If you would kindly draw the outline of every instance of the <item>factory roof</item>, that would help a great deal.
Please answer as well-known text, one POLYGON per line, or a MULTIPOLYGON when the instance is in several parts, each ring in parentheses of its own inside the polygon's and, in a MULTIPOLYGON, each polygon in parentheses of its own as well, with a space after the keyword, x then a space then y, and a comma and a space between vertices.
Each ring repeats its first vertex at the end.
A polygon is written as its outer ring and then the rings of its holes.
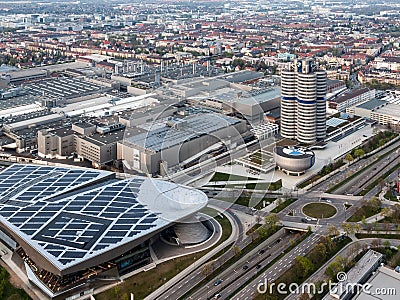
POLYGON ((129 144, 136 145, 142 148, 157 152, 183 143, 201 136, 205 134, 208 134, 238 123, 241 122, 237 119, 217 114, 208 113, 206 114, 200 114, 191 116, 184 119, 172 118, 171 117, 158 122, 149 123, 139 126, 141 128, 147 130, 147 132, 131 136, 125 139, 125 143, 129 144))
POLYGON ((355 107, 365 109, 369 110, 372 110, 384 105, 388 103, 388 102, 378 99, 375 98, 360 104, 355 107))

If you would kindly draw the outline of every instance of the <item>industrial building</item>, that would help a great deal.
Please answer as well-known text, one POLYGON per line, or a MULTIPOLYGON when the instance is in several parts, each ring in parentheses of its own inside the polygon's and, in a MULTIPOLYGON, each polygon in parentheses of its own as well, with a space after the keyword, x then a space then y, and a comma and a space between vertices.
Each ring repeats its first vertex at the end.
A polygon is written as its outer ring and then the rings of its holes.
POLYGON ((245 122, 236 118, 228 117, 224 115, 212 113, 201 113, 190 115, 184 118, 171 117, 137 126, 128 130, 124 140, 118 143, 118 158, 124 160, 127 167, 143 173, 154 175, 164 175, 172 168, 182 168, 186 165, 199 159, 201 154, 205 155, 224 148, 235 148, 239 143, 243 143, 242 134, 247 133, 247 126, 245 122))
POLYGON ((289 70, 283 70, 281 73, 281 135, 286 138, 298 140, 300 142, 308 144, 312 144, 319 140, 323 140, 326 135, 326 126, 325 122, 326 116, 326 102, 327 80, 325 71, 317 70, 313 60, 306 59, 304 60, 297 60, 291 66, 289 70))
MULTIPOLYGON (((181 223, 188 218, 192 219, 195 213, 206 206, 208 200, 205 194, 194 189, 167 182, 137 176, 126 180, 115 180, 114 173, 89 169, 83 169, 15 164, 0 172, 0 240, 13 251, 11 261, 24 272, 32 283, 52 299, 72 299, 92 292, 95 288, 115 282, 119 282, 120 276, 137 269, 152 262, 149 239, 169 231, 175 223, 181 223)), ((199 240, 193 242, 201 243, 210 238, 208 234, 196 235, 199 240)), ((204 232, 204 225, 199 221, 198 232, 204 232)), ((184 230, 185 224, 179 224, 178 232, 184 230)), ((189 223, 191 231, 194 225, 189 223)))
MULTIPOLYGON (((210 109, 214 111, 238 117, 244 119, 249 123, 255 125, 263 122, 265 113, 280 106, 280 91, 279 87, 271 86, 254 87, 250 85, 238 84, 232 83, 228 80, 236 80, 234 75, 225 80, 222 78, 205 79, 194 81, 185 82, 177 85, 168 90, 181 99, 185 99, 188 104, 198 107, 210 109)), ((237 76, 243 80, 246 78, 253 78, 251 71, 250 73, 241 73, 237 76)))
POLYGON ((398 287, 400 287, 400 274, 394 270, 389 268, 385 266, 380 266, 368 281, 371 286, 371 290, 362 291, 352 299, 357 300, 377 300, 381 299, 390 300, 394 300, 398 299, 398 287), (378 287, 381 295, 374 295, 367 292, 375 292, 378 287))
POLYGON ((366 126, 366 119, 361 117, 350 114, 340 113, 335 115, 328 118, 326 122, 327 126, 327 135, 325 141, 330 141, 337 142, 356 131, 366 126))
POLYGON ((55 78, 45 79, 38 81, 25 85, 24 89, 33 95, 38 96, 42 96, 53 99, 57 99, 61 100, 68 99, 85 96, 97 93, 102 93, 111 90, 101 85, 98 85, 92 82, 86 80, 82 77, 59 77, 55 78))
POLYGON ((332 98, 328 100, 328 108, 341 112, 345 112, 347 108, 356 105, 356 104, 368 101, 374 99, 376 95, 376 90, 362 87, 339 95, 339 96, 332 98))
MULTIPOLYGON (((383 255, 381 253, 371 250, 369 250, 356 264, 350 271, 346 273, 343 281, 338 282, 338 284, 333 288, 329 292, 323 299, 326 300, 338 300, 336 299, 345 300, 351 299, 354 295, 362 291, 362 286, 378 267, 383 259, 383 255)), ((364 300, 365 298, 359 298, 364 300)))
POLYGON ((107 125, 97 126, 87 122, 77 122, 72 125, 72 128, 66 127, 55 129, 43 129, 38 131, 37 144, 38 142, 38 155, 42 157, 51 158, 64 158, 75 155, 79 158, 85 159, 91 162, 94 167, 98 168, 117 160, 117 142, 122 141, 124 137, 125 125, 118 123, 107 125))
POLYGON ((374 99, 346 109, 347 113, 362 117, 371 120, 376 121, 380 124, 385 125, 396 125, 400 123, 400 105, 396 104, 390 103, 386 101, 374 98, 374 99))

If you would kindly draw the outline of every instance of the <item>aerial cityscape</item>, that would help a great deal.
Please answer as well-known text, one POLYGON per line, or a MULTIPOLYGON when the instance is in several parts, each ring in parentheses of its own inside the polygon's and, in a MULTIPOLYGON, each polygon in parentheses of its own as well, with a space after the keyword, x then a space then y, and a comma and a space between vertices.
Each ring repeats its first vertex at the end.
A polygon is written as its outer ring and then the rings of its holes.
POLYGON ((181 1, 163 0, 4 0, 0 5, 0 300, 190 300, 228 299, 243 300, 387 300, 400 298, 400 0, 185 0, 181 1))

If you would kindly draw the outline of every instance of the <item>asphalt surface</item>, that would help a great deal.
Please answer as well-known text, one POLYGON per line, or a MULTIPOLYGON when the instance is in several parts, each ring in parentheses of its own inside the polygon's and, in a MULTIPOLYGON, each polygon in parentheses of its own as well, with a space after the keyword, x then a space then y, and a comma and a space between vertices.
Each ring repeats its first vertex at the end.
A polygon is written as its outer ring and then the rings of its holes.
POLYGON ((400 158, 397 150, 392 154, 388 155, 388 156, 369 167, 364 170, 359 176, 355 178, 359 180, 345 192, 353 194, 357 195, 366 188, 389 170, 395 166, 400 163, 400 158))
MULTIPOLYGON (((232 299, 240 300, 244 300, 251 299, 257 294, 257 286, 265 282, 267 279, 269 282, 274 281, 291 268, 295 259, 299 256, 303 256, 310 252, 315 245, 320 239, 321 235, 318 233, 313 233, 279 260, 271 267, 258 276, 253 280, 243 289, 238 292, 232 299)), ((240 279, 245 283, 244 276, 240 279)), ((227 296, 221 294, 222 298, 227 296)))
MULTIPOLYGON (((336 174, 329 179, 314 187, 313 189, 327 190, 332 183, 336 184, 337 183, 341 182, 353 174, 361 170, 364 170, 360 174, 355 177, 337 189, 332 193, 336 194, 353 194, 354 192, 353 187, 357 185, 361 180, 365 179, 365 174, 372 172, 375 167, 377 172, 378 171, 383 168, 381 164, 387 164, 387 158, 377 161, 378 157, 385 154, 389 152, 393 152, 400 147, 400 140, 391 145, 385 148, 371 156, 365 159, 362 159, 354 163, 347 168, 343 171, 336 174)), ((393 154, 390 154, 389 157, 394 156, 393 154)))
MULTIPOLYGON (((233 293, 257 273, 256 266, 260 264, 265 266, 287 248, 287 241, 283 239, 282 244, 276 245, 261 255, 250 256, 246 264, 248 268, 244 271, 242 263, 233 265, 233 272, 214 279, 201 287, 200 290, 191 295, 191 299, 206 299, 220 293, 222 299, 229 297, 242 300, 252 299, 256 292, 257 285, 265 280, 274 281, 291 267, 296 257, 305 255, 312 249, 319 240, 320 235, 326 233, 327 225, 333 224, 339 229, 344 221, 358 209, 361 201, 351 201, 352 207, 346 210, 344 205, 347 201, 340 199, 321 199, 321 194, 329 188, 333 182, 340 182, 353 173, 365 168, 363 172, 353 180, 359 183, 358 188, 366 185, 381 175, 398 162, 398 155, 390 155, 373 166, 379 156, 394 150, 400 146, 400 140, 392 145, 383 149, 371 157, 356 162, 341 172, 332 176, 329 180, 312 187, 310 191, 300 195, 297 201, 286 208, 277 215, 283 221, 312 226, 319 229, 284 256, 277 262, 261 274, 254 280, 232 297, 233 293), (320 201, 328 203, 336 207, 338 213, 329 219, 314 221, 304 224, 302 220, 305 216, 302 212, 302 207, 307 203, 320 201), (214 285, 218 278, 222 280, 218 285, 214 285), (365 176, 365 172, 369 172, 369 177, 365 176), (360 180, 364 174, 364 180, 360 180), (292 216, 287 215, 292 212, 292 216), (371 173, 372 168, 375 172, 371 173)), ((157 299, 179 299, 204 279, 202 272, 203 268, 201 267, 178 282, 157 299)), ((237 210, 249 214, 256 213, 263 217, 269 213, 259 211, 255 212, 246 207, 219 200, 211 200, 212 204, 226 209, 237 222, 241 224, 233 210, 237 210)), ((250 238, 244 239, 245 235, 241 226, 240 230, 241 236, 236 243, 241 249, 251 242, 250 238)), ((227 251, 217 261, 220 267, 232 256, 232 251, 227 251)), ((218 160, 217 165, 222 164, 232 159, 232 154, 218 160)), ((202 173, 206 169, 215 167, 215 160, 202 167, 202 173)), ((342 191, 338 190, 337 193, 346 192, 351 185, 344 185, 342 191)), ((376 187, 364 197, 366 198, 371 193, 377 194, 376 187)), ((198 170, 194 170, 189 176, 195 176, 198 170)), ((242 151, 238 151, 235 155, 242 156, 242 151)), ((397 174, 397 170, 390 175, 397 174)))
MULTIPOLYGON (((199 284, 204 278, 203 271, 203 266, 200 266, 188 276, 184 277, 169 289, 163 292, 163 294, 156 299, 163 299, 167 300, 174 299, 178 299, 184 296, 188 292, 195 286, 199 284)), ((234 245, 242 249, 252 242, 252 238, 246 236, 243 225, 233 209, 232 210, 231 203, 222 200, 210 199, 209 203, 225 210, 225 213, 227 213, 235 220, 238 231, 239 236, 237 240, 234 245)), ((233 251, 227 251, 216 260, 216 261, 220 267, 233 256, 233 251)), ((242 208, 247 211, 246 207, 238 205, 235 205, 236 208, 242 208)))
POLYGON ((253 254, 248 256, 244 262, 239 262, 233 265, 225 271, 223 275, 215 277, 204 286, 189 297, 192 299, 207 299, 218 293, 225 295, 229 295, 239 288, 242 282, 244 282, 250 278, 269 263, 283 251, 290 246, 290 240, 294 238, 294 234, 287 234, 269 245, 264 245, 262 250, 266 252, 260 253, 259 251, 253 254), (222 280, 222 283, 216 284, 218 280, 222 280))

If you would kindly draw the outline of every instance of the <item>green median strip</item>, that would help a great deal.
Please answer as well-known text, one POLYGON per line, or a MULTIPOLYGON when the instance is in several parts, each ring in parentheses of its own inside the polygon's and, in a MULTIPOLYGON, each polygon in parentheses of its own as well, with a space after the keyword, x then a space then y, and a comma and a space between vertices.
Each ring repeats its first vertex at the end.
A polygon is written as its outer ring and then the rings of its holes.
MULTIPOLYGON (((361 169, 348 177, 344 180, 340 182, 334 186, 327 190, 327 193, 330 193, 335 191, 339 188, 364 172, 366 172, 366 169, 361 169)), ((392 153, 392 151, 388 151, 388 152, 378 157, 378 159, 372 163, 369 167, 370 168, 374 165, 376 164, 391 153, 392 153)), ((369 157, 368 155, 362 158, 363 159, 369 157)))
POLYGON ((254 280, 261 274, 270 268, 283 257, 302 242, 303 241, 313 233, 309 230, 307 233, 303 235, 299 238, 281 253, 265 266, 264 267, 259 269, 255 275, 254 275, 248 280, 244 283, 238 288, 227 298, 225 299, 230 299, 236 295, 237 293, 254 280))
POLYGON ((396 170, 400 168, 400 163, 398 163, 388 171, 381 176, 372 183, 366 188, 361 191, 358 195, 362 195, 363 196, 365 195, 380 183, 380 181, 384 180, 387 177, 392 173, 396 171, 396 170))
POLYGON ((283 227, 278 227, 274 230, 270 232, 267 237, 257 238, 248 245, 241 250, 239 254, 234 256, 227 261, 224 265, 214 270, 211 274, 207 275, 204 279, 195 286, 181 297, 178 299, 184 299, 186 298, 197 291, 203 286, 213 279, 215 277, 222 273, 225 270, 231 266, 255 248, 262 242, 267 239, 281 229, 283 227))

